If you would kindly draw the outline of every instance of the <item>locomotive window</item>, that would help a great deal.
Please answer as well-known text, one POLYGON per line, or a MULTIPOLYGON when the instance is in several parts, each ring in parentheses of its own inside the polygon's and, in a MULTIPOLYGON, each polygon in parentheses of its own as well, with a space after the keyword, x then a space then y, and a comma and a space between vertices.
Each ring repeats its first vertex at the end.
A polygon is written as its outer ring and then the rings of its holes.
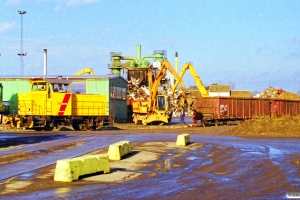
POLYGON ((73 95, 74 93, 79 94, 86 94, 86 82, 72 82, 70 86, 71 86, 72 91, 73 95))
POLYGON ((69 88, 69 84, 53 84, 53 91, 56 92, 65 93, 70 91, 69 88))
POLYGON ((32 85, 32 89, 30 90, 35 91, 45 91, 46 89, 46 83, 33 83, 32 85))

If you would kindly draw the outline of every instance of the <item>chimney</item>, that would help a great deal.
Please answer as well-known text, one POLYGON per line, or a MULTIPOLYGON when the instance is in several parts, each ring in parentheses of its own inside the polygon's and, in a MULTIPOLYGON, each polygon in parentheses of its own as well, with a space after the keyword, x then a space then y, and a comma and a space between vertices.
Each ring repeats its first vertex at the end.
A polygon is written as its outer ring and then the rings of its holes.
POLYGON ((44 49, 44 76, 48 75, 47 74, 47 49, 44 49))

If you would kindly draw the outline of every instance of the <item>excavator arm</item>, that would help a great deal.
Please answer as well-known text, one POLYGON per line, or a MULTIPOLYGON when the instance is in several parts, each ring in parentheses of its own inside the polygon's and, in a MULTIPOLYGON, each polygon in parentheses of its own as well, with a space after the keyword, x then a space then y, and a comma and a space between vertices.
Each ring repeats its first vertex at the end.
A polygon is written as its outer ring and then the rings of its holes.
POLYGON ((159 85, 161 80, 164 76, 166 73, 166 68, 162 66, 159 71, 157 75, 154 80, 153 82, 152 79, 152 68, 149 68, 148 78, 149 82, 150 93, 150 97, 148 105, 148 111, 150 111, 150 112, 155 110, 155 106, 157 94, 159 85))
MULTIPOLYGON (((180 83, 180 84, 182 88, 182 90, 185 90, 185 86, 183 81, 172 66, 168 60, 164 60, 162 64, 167 70, 169 70, 176 80, 177 84, 176 89, 179 83, 180 83)), ((174 94, 173 92, 173 88, 172 90, 172 94, 174 94)), ((174 90, 175 92, 175 89, 174 90)))
POLYGON ((149 69, 148 76, 150 92, 150 97, 148 105, 148 110, 151 111, 155 110, 156 103, 157 99, 157 94, 158 88, 160 84, 161 79, 165 76, 167 70, 168 70, 173 74, 174 78, 178 81, 177 85, 180 83, 184 91, 184 84, 182 80, 178 75, 168 60, 164 60, 158 73, 153 82, 152 79, 152 68, 149 69))
POLYGON ((85 68, 75 73, 74 75, 81 75, 87 73, 93 75, 94 75, 94 72, 92 68, 85 68))
POLYGON ((208 92, 204 86, 202 81, 201 80, 199 76, 198 76, 196 71, 191 63, 186 63, 183 67, 179 75, 179 79, 177 79, 177 80, 172 88, 172 94, 174 94, 175 90, 177 87, 180 81, 182 81, 182 77, 183 77, 186 71, 187 70, 189 69, 192 76, 199 90, 202 97, 207 97, 209 96, 208 92))

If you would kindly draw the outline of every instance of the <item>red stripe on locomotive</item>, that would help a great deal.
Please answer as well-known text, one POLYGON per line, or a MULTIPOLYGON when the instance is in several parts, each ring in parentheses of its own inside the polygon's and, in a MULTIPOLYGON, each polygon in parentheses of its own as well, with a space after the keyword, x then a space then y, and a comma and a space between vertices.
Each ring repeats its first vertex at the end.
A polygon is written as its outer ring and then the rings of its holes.
POLYGON ((59 110, 58 112, 58 116, 63 116, 65 111, 68 104, 68 102, 70 98, 71 94, 65 94, 65 95, 59 110))

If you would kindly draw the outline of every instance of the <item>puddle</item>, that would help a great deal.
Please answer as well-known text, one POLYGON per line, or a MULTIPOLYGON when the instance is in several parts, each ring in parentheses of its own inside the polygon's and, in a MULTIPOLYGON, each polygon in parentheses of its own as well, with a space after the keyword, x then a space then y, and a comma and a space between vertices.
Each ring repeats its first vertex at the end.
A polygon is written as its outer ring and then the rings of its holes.
POLYGON ((34 178, 36 175, 37 174, 33 172, 30 172, 22 174, 19 176, 19 180, 27 180, 34 179, 34 178))
POLYGON ((193 156, 191 157, 185 158, 188 160, 192 160, 201 159, 198 157, 193 156))
POLYGON ((17 191, 30 185, 33 184, 33 181, 13 181, 10 183, 5 185, 5 187, 3 191, 1 191, 1 194, 14 193, 17 191))

